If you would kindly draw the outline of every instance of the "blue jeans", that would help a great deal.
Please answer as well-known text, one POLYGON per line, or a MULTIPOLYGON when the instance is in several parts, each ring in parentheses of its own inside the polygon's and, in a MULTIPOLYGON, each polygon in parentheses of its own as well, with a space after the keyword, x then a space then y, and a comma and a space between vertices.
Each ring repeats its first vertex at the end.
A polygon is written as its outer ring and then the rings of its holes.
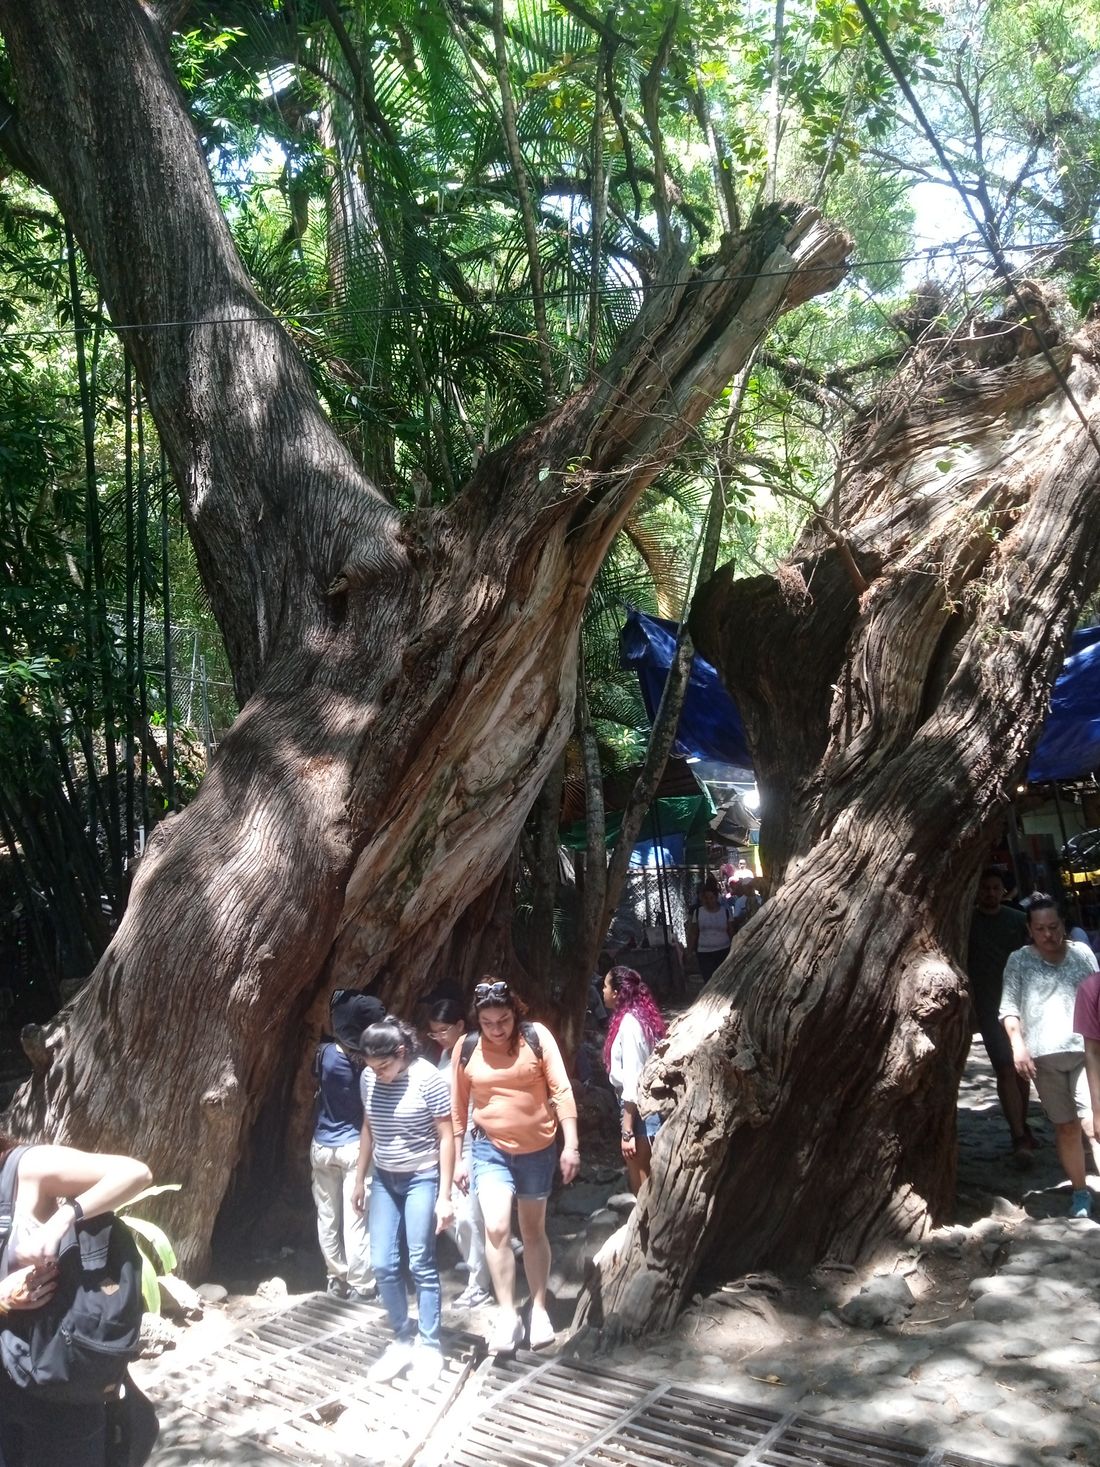
POLYGON ((370 1197, 369 1224, 371 1263, 381 1299, 397 1338, 411 1340, 416 1331, 408 1316, 407 1297, 400 1261, 400 1231, 404 1222, 410 1270, 417 1292, 419 1335, 422 1343, 439 1348, 440 1340, 441 1290, 435 1250, 435 1210, 439 1179, 438 1170, 407 1174, 376 1169, 370 1197))

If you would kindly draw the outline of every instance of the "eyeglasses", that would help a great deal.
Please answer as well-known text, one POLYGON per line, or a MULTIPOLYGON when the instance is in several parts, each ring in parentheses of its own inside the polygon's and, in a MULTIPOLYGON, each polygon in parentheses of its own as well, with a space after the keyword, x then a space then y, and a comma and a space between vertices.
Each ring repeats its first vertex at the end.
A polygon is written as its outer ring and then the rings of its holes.
POLYGON ((506 981, 498 980, 491 983, 480 983, 475 986, 473 994, 475 1005, 506 1003, 510 996, 509 986, 506 981))

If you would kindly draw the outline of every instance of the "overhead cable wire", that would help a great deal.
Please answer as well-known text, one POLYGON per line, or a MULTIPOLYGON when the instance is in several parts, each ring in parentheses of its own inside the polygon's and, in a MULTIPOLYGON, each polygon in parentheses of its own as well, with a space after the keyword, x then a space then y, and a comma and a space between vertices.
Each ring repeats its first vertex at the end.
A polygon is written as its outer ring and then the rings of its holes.
MULTIPOLYGON (((174 329, 256 324, 297 325, 354 318, 361 319, 409 314, 408 302, 389 306, 365 307, 346 306, 279 317, 272 311, 263 314, 107 324, 117 334, 174 329)), ((606 298, 652 294, 661 290, 689 288, 703 284, 785 278, 794 274, 833 273, 835 262, 784 270, 732 272, 705 276, 697 275, 666 281, 600 287, 599 294, 606 298)), ((854 271, 919 262, 949 252, 952 262, 983 257, 992 252, 989 246, 961 251, 946 245, 936 245, 912 254, 851 262, 854 271)), ((47 338, 72 338, 78 333, 76 328, 28 328, 15 332, 0 332, 0 343, 47 338)), ((1000 252, 1033 252, 1062 248, 1085 236, 1080 235, 1025 244, 996 246, 1000 252)), ((520 301, 518 297, 499 297, 478 302, 478 311, 512 308, 520 301)), ((547 293, 547 299, 570 299, 573 293, 566 289, 547 293)), ((96 328, 91 325, 79 329, 86 333, 96 328)))

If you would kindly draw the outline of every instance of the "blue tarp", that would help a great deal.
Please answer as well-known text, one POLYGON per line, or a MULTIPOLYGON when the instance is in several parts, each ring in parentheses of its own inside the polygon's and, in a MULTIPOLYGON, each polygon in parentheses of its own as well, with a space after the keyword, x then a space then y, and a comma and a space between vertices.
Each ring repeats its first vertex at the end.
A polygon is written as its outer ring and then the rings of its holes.
POLYGON ((1050 712, 1028 768, 1027 777, 1032 782, 1084 778, 1100 766, 1100 626, 1074 632, 1067 657, 1052 693, 1050 712))
MULTIPOLYGON (((674 751, 680 755, 751 768, 752 762, 738 710, 721 683, 716 669, 696 654, 683 706, 674 751)), ((655 618, 630 607, 620 638, 621 665, 637 673, 650 721, 655 717, 675 647, 677 623, 655 618)))
MULTIPOLYGON (((1084 778, 1100 767, 1100 626, 1077 631, 1052 694, 1050 713, 1026 774, 1031 782, 1084 778)), ((752 762, 738 710, 711 665, 696 654, 679 726, 675 749, 678 754, 751 768, 752 762)), ((621 666, 637 671, 649 718, 655 716, 675 646, 676 623, 651 617, 631 607, 620 636, 621 666)))

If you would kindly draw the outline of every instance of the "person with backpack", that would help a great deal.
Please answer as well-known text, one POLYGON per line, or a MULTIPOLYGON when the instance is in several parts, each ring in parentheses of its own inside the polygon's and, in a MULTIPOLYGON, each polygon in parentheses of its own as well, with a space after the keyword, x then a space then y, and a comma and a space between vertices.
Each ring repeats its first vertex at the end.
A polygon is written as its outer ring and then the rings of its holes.
POLYGON ((557 1043, 544 1025, 525 1022, 526 1008, 505 981, 487 978, 474 987, 475 1033, 458 1042, 452 1072, 452 1112, 456 1151, 455 1179, 460 1189, 469 1185, 471 1176, 485 1222, 487 1258, 499 1311, 488 1346, 493 1353, 511 1353, 522 1340, 522 1323, 515 1308, 515 1261, 511 1246, 512 1205, 515 1198, 524 1253, 523 1263, 531 1298, 528 1343, 533 1350, 554 1342, 554 1330, 545 1304, 551 1257, 546 1231, 546 1208, 558 1159, 556 1141, 559 1124, 565 1140, 559 1163, 562 1181, 568 1185, 578 1175, 577 1107, 557 1043), (473 1131, 468 1153, 463 1144, 472 1105, 473 1131))
POLYGON ((363 1116, 360 1082, 363 1060, 358 1048, 362 1034, 372 1024, 385 1018, 385 1010, 380 1000, 359 990, 336 990, 330 999, 330 1021, 333 1037, 323 1037, 314 1060, 314 1076, 317 1087, 317 1108, 310 1155, 312 1193, 317 1215, 318 1238, 327 1273, 327 1292, 334 1298, 361 1301, 374 1297, 365 1210, 359 1211, 351 1204, 356 1181, 363 1116))
POLYGON ((708 874, 702 886, 699 902, 690 910, 687 927, 687 953, 695 954, 699 970, 704 981, 708 981, 729 953, 734 932, 734 924, 728 905, 721 900, 716 879, 708 874))
POLYGON ((367 1173, 373 1160, 374 1176, 370 1194, 369 1231, 372 1263, 380 1297, 395 1337, 368 1372, 369 1381, 385 1384, 406 1371, 414 1390, 431 1384, 444 1369, 440 1338, 441 1292, 434 1237, 453 1223, 451 1196, 454 1157, 450 1087, 433 1065, 419 1056, 415 1030, 391 1015, 366 1029, 360 1043, 366 1066, 361 1079, 364 1113, 353 1205, 363 1211, 367 1173), (410 1271, 417 1293, 418 1320, 409 1321, 405 1280, 402 1275, 400 1239, 404 1230, 410 1271))
MULTIPOLYGON (((49 1306, 66 1304, 68 1291, 92 1287, 81 1271, 81 1233, 86 1231, 107 1239, 109 1229, 95 1225, 152 1183, 151 1171, 142 1161, 126 1156, 86 1152, 62 1145, 19 1146, 12 1138, 0 1134, 0 1177, 11 1200, 10 1212, 0 1207, 3 1255, 0 1267, 0 1461, 4 1467, 108 1467, 108 1404, 103 1390, 124 1383, 126 1364, 137 1355, 137 1335, 140 1328, 140 1274, 131 1269, 129 1283, 138 1290, 130 1350, 113 1360, 85 1362, 86 1368, 117 1372, 117 1381, 80 1377, 81 1360, 66 1353, 65 1320, 56 1340, 41 1338, 54 1319, 49 1306), (55 1379, 44 1384, 36 1376, 43 1347, 50 1349, 55 1379)), ((123 1291, 116 1289, 108 1309, 120 1301, 123 1291)))

